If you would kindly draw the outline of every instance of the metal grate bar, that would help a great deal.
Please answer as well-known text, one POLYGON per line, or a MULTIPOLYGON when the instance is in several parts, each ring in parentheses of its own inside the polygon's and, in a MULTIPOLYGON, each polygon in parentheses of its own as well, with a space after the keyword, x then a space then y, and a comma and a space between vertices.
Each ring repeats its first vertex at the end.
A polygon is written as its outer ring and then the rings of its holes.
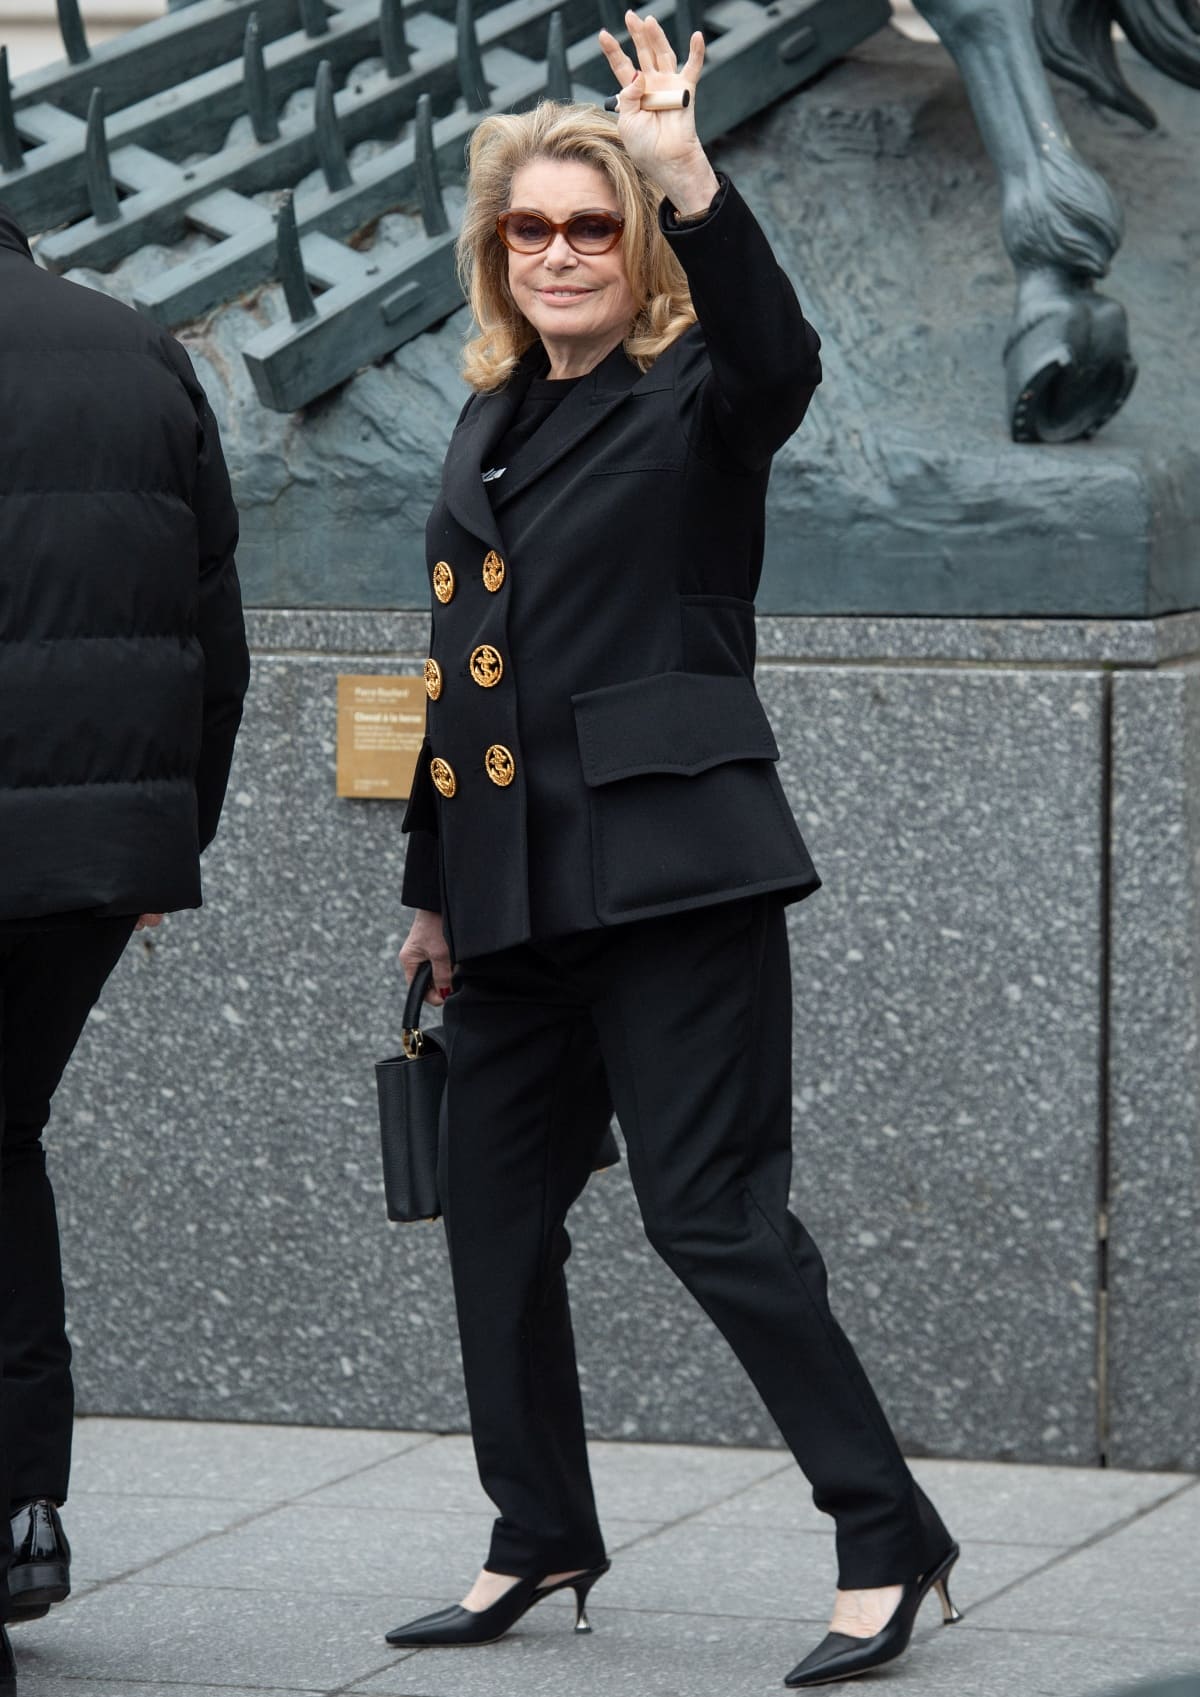
MULTIPOLYGON (((188 206, 222 186, 247 195, 287 186, 317 167, 319 159, 316 129, 307 124, 303 129, 289 128, 277 140, 247 143, 215 154, 186 169, 176 168, 146 192, 132 192, 122 203, 119 221, 100 223, 93 216, 43 239, 40 256, 58 272, 77 266, 108 268, 147 242, 174 243, 188 230, 188 206)), ((395 80, 382 73, 336 95, 334 103, 342 139, 347 146, 369 138, 392 135, 413 116, 419 94, 429 91, 439 109, 448 110, 459 90, 455 32, 441 19, 428 13, 414 13, 407 25, 413 53, 413 70, 395 80)), ((530 17, 548 18, 553 0, 511 0, 483 17, 478 32, 485 53, 500 47, 504 38, 528 29, 530 17)), ((591 0, 569 0, 574 12, 590 16, 591 0)), ((187 265, 179 267, 179 286, 190 284, 187 265)), ((250 280, 257 283, 270 273, 270 259, 265 255, 263 275, 250 280)), ((511 61, 500 60, 497 75, 511 69, 511 61)), ((241 221, 225 233, 236 238, 242 230, 241 221)), ((121 187, 136 191, 137 184, 121 182, 121 187)), ((189 304, 186 316, 199 309, 189 304)))
POLYGON ((239 55, 248 16, 256 10, 264 41, 272 41, 299 28, 298 0, 197 0, 194 5, 149 22, 95 47, 81 63, 71 64, 60 61, 34 71, 14 82, 13 99, 16 110, 45 100, 85 118, 93 87, 102 87, 111 110, 121 107, 239 55))
MULTIPOLYGON (((176 160, 221 148, 230 125, 246 110, 245 65, 240 53, 245 31, 235 44, 240 55, 111 113, 106 126, 109 146, 137 145, 159 151, 176 160)), ((47 229, 88 215, 89 207, 81 156, 81 135, 70 114, 42 100, 17 111, 14 124, 27 149, 20 168, 0 175, 0 198, 20 220, 47 229)), ((297 90, 312 85, 319 62, 328 59, 338 75, 381 50, 380 0, 349 0, 340 11, 331 12, 319 37, 298 29, 268 42, 263 30, 262 11, 255 7, 272 97, 280 105, 297 90)), ((411 14, 438 10, 438 0, 397 0, 397 6, 411 14)), ((501 0, 482 0, 483 10, 495 9, 501 0)), ((439 0, 448 9, 451 0, 439 0)))
MULTIPOLYGON (((234 222, 217 245, 137 290, 138 307, 164 324, 179 325, 271 277, 274 267, 274 234, 257 219, 252 229, 234 222)), ((347 235, 415 195, 413 139, 409 137, 355 170, 352 186, 336 193, 324 189, 295 202, 298 231, 320 230, 330 235, 347 235)), ((431 92, 436 107, 446 112, 458 87, 454 34, 440 19, 418 14, 408 24, 414 71, 390 85, 402 109, 388 108, 390 117, 412 118, 419 93, 431 92), (438 63, 422 69, 434 52, 438 63)), ((514 0, 482 19, 479 28, 486 72, 504 76, 522 91, 516 97, 528 104, 545 90, 545 73, 537 64, 504 48, 500 59, 500 37, 528 39, 532 18, 545 36, 555 0, 514 0)), ((439 126, 437 157, 441 170, 460 175, 464 149, 479 117, 465 114, 462 125, 439 126)), ((334 100, 341 135, 347 143, 358 140, 354 102, 343 93, 334 100)), ((566 9, 578 32, 591 32, 594 16, 591 0, 572 0, 566 9)), ((583 51, 601 87, 608 74, 593 43, 583 51)), ((316 138, 312 138, 312 157, 307 169, 316 167, 316 138)))

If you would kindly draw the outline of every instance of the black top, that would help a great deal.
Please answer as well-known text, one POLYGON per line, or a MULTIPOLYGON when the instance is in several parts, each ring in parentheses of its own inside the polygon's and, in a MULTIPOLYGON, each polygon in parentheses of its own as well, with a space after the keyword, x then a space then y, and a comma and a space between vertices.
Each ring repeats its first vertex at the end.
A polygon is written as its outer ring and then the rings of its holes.
POLYGON ((527 443, 532 442, 560 404, 581 380, 580 378, 554 379, 540 376, 532 381, 508 428, 497 445, 490 466, 484 468, 485 481, 492 485, 500 481, 497 471, 503 474, 527 443))

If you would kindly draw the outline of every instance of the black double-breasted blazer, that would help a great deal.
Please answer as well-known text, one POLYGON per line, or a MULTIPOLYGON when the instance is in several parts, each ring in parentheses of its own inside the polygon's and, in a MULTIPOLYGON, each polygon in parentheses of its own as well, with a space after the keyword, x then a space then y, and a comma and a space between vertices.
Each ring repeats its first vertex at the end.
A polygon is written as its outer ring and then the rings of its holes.
POLYGON ((530 939, 568 934, 773 891, 796 900, 819 883, 777 776, 778 747, 754 687, 754 602, 762 561, 767 483, 772 456, 798 426, 820 377, 819 342, 759 226, 732 184, 725 180, 705 220, 680 226, 665 205, 662 231, 685 268, 698 319, 643 375, 619 347, 573 389, 494 481, 482 480, 542 358, 539 343, 500 392, 472 396, 453 435, 426 539, 433 600, 427 736, 407 814, 406 903, 443 912, 454 958, 467 959, 530 939))

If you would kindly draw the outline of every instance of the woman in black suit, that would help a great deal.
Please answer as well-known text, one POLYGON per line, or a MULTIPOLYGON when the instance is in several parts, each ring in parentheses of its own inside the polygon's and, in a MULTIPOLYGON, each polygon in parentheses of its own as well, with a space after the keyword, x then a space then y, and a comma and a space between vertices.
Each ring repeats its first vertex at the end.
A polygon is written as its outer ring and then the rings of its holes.
POLYGON ((472 394, 454 432, 427 537, 435 619, 426 671, 430 731, 409 810, 405 901, 420 910, 401 955, 409 975, 427 958, 443 1001, 450 1056, 443 1194, 473 1435, 482 1482, 499 1510, 485 1567, 462 1603, 388 1633, 394 1646, 491 1642, 549 1591, 571 1586, 580 1604, 608 1565, 593 1501, 563 1267, 570 1247, 562 1222, 592 1168, 592 1136, 579 1132, 580 1048, 601 1058, 648 1236, 731 1343, 837 1529, 838 1591, 830 1635, 787 1679, 797 1687, 852 1675, 899 1655, 931 1587, 952 1619, 945 1582, 958 1548, 911 1476, 860 1364, 829 1310, 821 1255, 788 1206, 791 1159, 791 985, 784 907, 819 884, 774 770, 779 752, 753 686, 754 616, 770 459, 799 424, 820 377, 818 342, 756 222, 730 182, 715 174, 696 136, 693 104, 659 111, 654 96, 695 94, 705 47, 698 33, 681 70, 659 24, 626 14, 639 66, 605 32, 600 42, 621 87, 616 119, 594 108, 551 105, 482 122, 473 141, 460 259, 478 330, 463 363, 472 394))

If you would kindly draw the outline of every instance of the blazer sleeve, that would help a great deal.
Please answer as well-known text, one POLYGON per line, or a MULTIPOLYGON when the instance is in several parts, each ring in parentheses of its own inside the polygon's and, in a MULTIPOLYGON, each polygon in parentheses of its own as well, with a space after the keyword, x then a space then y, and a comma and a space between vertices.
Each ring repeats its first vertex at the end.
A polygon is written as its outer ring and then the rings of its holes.
POLYGON ((760 469, 797 429, 821 380, 820 338, 804 316, 791 283, 776 260, 764 232, 731 181, 719 173, 720 188, 705 218, 686 224, 675 223, 675 208, 666 200, 660 207, 660 229, 685 271, 707 352, 707 368, 695 397, 691 426, 694 446, 703 457, 733 458, 748 469, 760 469))
POLYGON ((197 456, 191 504, 197 527, 198 563, 196 634, 204 656, 204 680, 201 742, 195 780, 200 850, 205 849, 215 837, 229 779, 235 741, 241 721, 250 668, 240 588, 235 559, 239 525, 216 420, 184 348, 170 336, 162 339, 167 358, 189 396, 197 417, 197 456))
POLYGON ((441 913, 442 906, 437 807, 430 770, 431 744, 426 738, 419 754, 411 792, 402 827, 408 838, 402 886, 401 899, 406 906, 441 913))

